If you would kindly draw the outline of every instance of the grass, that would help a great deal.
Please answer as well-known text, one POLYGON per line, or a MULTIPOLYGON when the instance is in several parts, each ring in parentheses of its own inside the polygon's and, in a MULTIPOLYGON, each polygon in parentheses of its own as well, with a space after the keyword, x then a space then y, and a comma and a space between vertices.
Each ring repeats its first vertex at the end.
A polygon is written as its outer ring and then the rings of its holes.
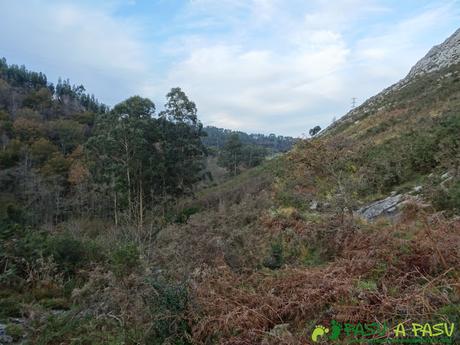
POLYGON ((21 301, 19 298, 11 296, 12 297, 1 298, 0 301, 0 318, 1 320, 5 320, 9 318, 10 317, 21 317, 22 315, 22 310, 21 301))
POLYGON ((358 280, 357 285, 356 285, 359 290, 366 291, 376 292, 378 290, 376 282, 371 280, 358 280))
POLYGON ((15 342, 19 341, 25 335, 25 331, 23 326, 22 325, 9 323, 9 324, 6 325, 6 329, 5 330, 7 335, 11 336, 15 342))
POLYGON ((435 72, 419 76, 404 88, 390 92, 383 96, 374 97, 371 102, 366 103, 354 110, 352 115, 346 119, 337 121, 337 125, 326 132, 325 136, 336 136, 340 134, 357 138, 361 141, 374 143, 381 142, 395 135, 399 135, 411 127, 421 125, 428 116, 438 116, 447 109, 458 109, 460 103, 458 81, 459 77, 459 64, 435 72), (453 73, 449 77, 441 78, 449 73, 453 73))

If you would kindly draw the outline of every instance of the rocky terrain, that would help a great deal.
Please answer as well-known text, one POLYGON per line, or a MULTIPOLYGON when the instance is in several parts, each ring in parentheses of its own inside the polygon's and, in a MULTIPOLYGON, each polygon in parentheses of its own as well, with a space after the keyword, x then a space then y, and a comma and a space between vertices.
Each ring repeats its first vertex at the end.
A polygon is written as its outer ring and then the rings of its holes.
POLYGON ((414 65, 406 77, 403 79, 402 84, 403 84, 419 75, 432 72, 460 62, 460 28, 441 44, 435 46, 419 61, 414 65))

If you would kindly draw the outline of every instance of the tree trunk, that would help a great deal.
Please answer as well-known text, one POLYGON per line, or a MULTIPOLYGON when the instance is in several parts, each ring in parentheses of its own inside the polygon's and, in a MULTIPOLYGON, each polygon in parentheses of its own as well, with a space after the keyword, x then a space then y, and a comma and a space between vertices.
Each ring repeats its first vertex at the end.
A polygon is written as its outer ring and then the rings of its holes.
POLYGON ((118 226, 118 218, 117 207, 118 209, 117 200, 117 194, 115 191, 114 196, 114 221, 116 226, 118 226))
POLYGON ((139 179, 139 228, 140 230, 143 226, 143 192, 142 181, 143 180, 139 179))

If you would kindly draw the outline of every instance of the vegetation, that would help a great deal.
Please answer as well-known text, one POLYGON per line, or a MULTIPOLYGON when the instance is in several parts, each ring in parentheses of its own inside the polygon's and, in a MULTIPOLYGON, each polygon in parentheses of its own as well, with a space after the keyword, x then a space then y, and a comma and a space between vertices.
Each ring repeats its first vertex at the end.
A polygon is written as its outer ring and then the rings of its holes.
POLYGON ((248 168, 255 167, 263 162, 268 153, 266 149, 262 147, 254 145, 243 145, 240 140, 237 134, 232 134, 225 143, 218 156, 218 164, 226 168, 235 177, 240 171, 240 167, 248 168))
POLYGON ((230 137, 236 135, 243 145, 247 145, 261 147, 267 149, 269 153, 287 152, 296 143, 297 139, 286 136, 277 136, 273 134, 266 135, 262 134, 249 134, 239 131, 235 131, 209 126, 203 127, 207 135, 202 140, 207 147, 219 149, 223 147, 230 137))
POLYGON ((256 135, 202 127, 196 106, 179 87, 167 93, 164 110, 158 113, 151 100, 134 95, 110 109, 67 81, 52 86, 43 74, 27 71, 24 67, 10 66, 2 59, 0 65, 0 322, 14 341, 36 344, 306 344, 314 325, 368 320, 391 323, 435 321, 458 322, 459 292, 460 200, 460 102, 460 90, 456 85, 458 65, 417 78, 414 82, 355 111, 353 121, 340 120, 320 135, 312 132, 312 139, 299 140, 289 152, 268 160, 266 156, 289 149, 290 138, 256 135), (360 218, 356 210, 393 193, 406 197, 393 218, 382 217, 370 223, 360 218), (230 177, 208 183, 212 163, 224 167, 230 177))
POLYGON ((320 126, 316 126, 312 128, 309 131, 310 136, 313 137, 321 131, 321 127, 320 126))

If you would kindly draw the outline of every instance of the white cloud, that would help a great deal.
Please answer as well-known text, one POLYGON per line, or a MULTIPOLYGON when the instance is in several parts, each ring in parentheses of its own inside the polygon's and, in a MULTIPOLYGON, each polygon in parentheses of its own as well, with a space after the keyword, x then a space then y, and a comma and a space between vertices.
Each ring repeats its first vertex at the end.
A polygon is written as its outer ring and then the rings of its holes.
MULTIPOLYGON (((324 45, 315 44, 315 49, 299 49, 282 54, 273 50, 246 50, 241 47, 220 45, 194 48, 187 58, 172 68, 167 80, 167 86, 181 85, 202 110, 204 120, 232 128, 245 128, 255 131, 259 130, 267 132, 273 130, 274 123, 264 120, 271 116, 296 113, 306 113, 308 109, 317 106, 316 102, 337 92, 340 88, 340 80, 334 77, 333 72, 342 67, 346 60, 347 50, 341 41, 335 37, 332 44, 328 39, 324 45)), ((290 125, 296 127, 305 123, 303 120, 290 125)))
POLYGON ((376 32, 371 32, 365 37, 355 42, 353 49, 353 59, 354 73, 348 78, 354 78, 354 82, 362 81, 371 86, 368 92, 362 91, 362 98, 366 98, 404 77, 415 63, 426 54, 433 45, 441 43, 449 34, 453 33, 452 24, 458 22, 460 18, 460 9, 457 1, 440 1, 437 5, 424 8, 414 15, 380 29, 376 32), (436 40, 436 36, 441 38, 436 40))
MULTIPOLYGON (((181 86, 197 104, 202 121, 207 124, 250 131, 273 132, 282 134, 299 135, 316 124, 327 125, 333 117, 340 117, 349 109, 351 96, 362 101, 405 75, 409 69, 433 44, 438 43, 457 27, 460 17, 459 0, 426 0, 431 6, 422 8, 416 0, 410 0, 413 7, 377 0, 288 0, 190 0, 178 8, 176 13, 165 13, 158 23, 148 21, 149 12, 136 13, 136 9, 152 2, 129 0, 90 1, 26 0, 22 1, 4 0, 0 2, 0 52, 12 62, 26 64, 28 68, 45 72, 54 80, 59 76, 68 77, 75 83, 82 83, 103 101, 113 104, 135 93, 150 97, 161 105, 169 87, 181 86), (121 9, 129 8, 130 18, 121 9)), ((169 0, 161 0, 154 4, 169 4, 169 0)))
MULTIPOLYGON (((224 2, 223 9, 206 0, 200 0, 198 11, 212 17, 217 12, 220 19, 219 25, 229 24, 232 29, 230 34, 219 36, 219 41, 204 38, 187 40, 187 36, 180 37, 186 43, 179 54, 181 58, 170 70, 164 82, 165 86, 181 85, 198 104, 203 120, 217 125, 248 130, 269 132, 279 130, 298 135, 317 123, 326 126, 334 116, 339 117, 350 108, 351 98, 356 97, 361 102, 404 76, 412 65, 436 42, 427 32, 438 30, 440 37, 446 36, 455 21, 455 13, 452 9, 452 2, 438 3, 431 8, 420 9, 410 16, 396 21, 387 20, 386 16, 392 15, 392 9, 378 1, 351 0, 335 1, 317 0, 310 2, 310 6, 296 7, 301 10, 292 12, 293 8, 276 1, 224 2), (246 7, 261 16, 253 15, 254 21, 242 23, 247 30, 243 35, 235 24, 234 13, 246 7), (258 30, 265 25, 268 41, 258 30), (361 24, 366 25, 367 31, 361 29, 361 24), (377 19, 375 26, 369 18, 377 19)), ((191 18, 196 9, 192 6, 189 10, 191 18)))
POLYGON ((137 80, 142 80, 149 69, 142 42, 136 38, 137 33, 135 23, 113 18, 106 8, 88 7, 63 1, 1 1, 0 6, 0 45, 5 56, 14 62, 26 64, 28 68, 33 68, 46 72, 49 76, 57 78, 57 76, 68 77, 75 83, 81 83, 105 101, 111 103, 118 100, 137 90, 137 80))

